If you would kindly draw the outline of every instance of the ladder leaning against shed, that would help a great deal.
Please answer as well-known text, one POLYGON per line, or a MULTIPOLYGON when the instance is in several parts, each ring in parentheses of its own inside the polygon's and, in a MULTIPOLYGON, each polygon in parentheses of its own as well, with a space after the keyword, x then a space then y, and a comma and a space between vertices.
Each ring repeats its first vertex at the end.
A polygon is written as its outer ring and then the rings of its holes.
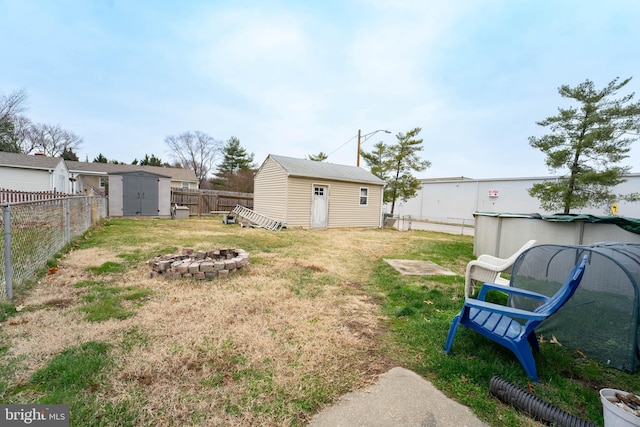
POLYGON ((258 226, 271 230, 276 231, 280 230, 283 226, 283 223, 265 216, 245 207, 237 204, 231 213, 237 216, 245 219, 253 223, 258 226))

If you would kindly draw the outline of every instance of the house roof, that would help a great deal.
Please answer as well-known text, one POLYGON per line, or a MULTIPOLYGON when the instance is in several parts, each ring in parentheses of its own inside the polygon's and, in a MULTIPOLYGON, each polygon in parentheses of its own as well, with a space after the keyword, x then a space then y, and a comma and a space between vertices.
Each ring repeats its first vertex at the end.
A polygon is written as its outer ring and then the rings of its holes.
POLYGON ((152 172, 141 170, 134 170, 130 171, 126 171, 110 172, 109 175, 123 175, 130 176, 128 175, 148 176, 152 176, 166 178, 171 178, 170 176, 166 175, 157 174, 152 172))
POLYGON ((99 163, 94 163, 74 161, 67 161, 70 172, 89 174, 105 175, 111 173, 118 173, 138 171, 144 171, 159 175, 168 176, 173 180, 178 181, 189 181, 196 182, 198 181, 194 171, 190 169, 169 167, 133 165, 123 164, 99 163))
POLYGON ((270 154, 269 157, 281 166, 287 172, 288 176, 329 179, 333 180, 384 185, 384 181, 380 179, 368 171, 362 168, 354 166, 341 165, 324 162, 315 161, 270 154))
POLYGON ((16 153, 4 152, 0 152, 0 166, 33 169, 49 170, 54 169, 64 160, 60 157, 52 157, 37 155, 29 155, 16 153))

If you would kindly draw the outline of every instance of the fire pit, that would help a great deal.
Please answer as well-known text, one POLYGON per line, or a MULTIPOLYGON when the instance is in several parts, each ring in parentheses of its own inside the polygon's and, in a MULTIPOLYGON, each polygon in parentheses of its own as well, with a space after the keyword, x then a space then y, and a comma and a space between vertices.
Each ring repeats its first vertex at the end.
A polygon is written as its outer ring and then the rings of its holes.
POLYGON ((224 248, 224 249, 204 251, 200 250, 194 253, 194 250, 190 248, 183 248, 180 254, 159 255, 148 261, 148 263, 151 267, 150 277, 165 277, 171 279, 176 279, 191 278, 201 280, 212 280, 216 278, 224 278, 241 270, 249 268, 249 254, 241 249, 224 248))

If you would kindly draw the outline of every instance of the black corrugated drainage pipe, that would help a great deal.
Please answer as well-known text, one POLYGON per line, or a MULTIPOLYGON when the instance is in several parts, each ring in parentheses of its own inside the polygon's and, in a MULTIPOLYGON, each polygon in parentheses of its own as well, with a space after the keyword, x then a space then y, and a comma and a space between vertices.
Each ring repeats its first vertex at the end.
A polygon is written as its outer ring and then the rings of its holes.
POLYGON ((597 427, 589 421, 583 420, 544 401, 538 398, 497 376, 493 376, 490 381, 490 392, 499 399, 504 402, 521 410, 533 418, 544 423, 564 427, 597 427))

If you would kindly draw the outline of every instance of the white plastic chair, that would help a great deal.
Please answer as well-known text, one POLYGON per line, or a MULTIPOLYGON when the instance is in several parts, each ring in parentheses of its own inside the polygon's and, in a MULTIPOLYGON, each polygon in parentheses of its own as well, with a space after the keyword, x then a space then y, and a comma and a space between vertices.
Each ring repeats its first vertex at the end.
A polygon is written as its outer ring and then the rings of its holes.
POLYGON ((470 291, 475 292, 475 287, 477 282, 484 283, 492 283, 505 286, 509 286, 509 280, 500 277, 500 273, 509 270, 519 255, 526 250, 536 244, 536 240, 529 240, 516 252, 508 258, 500 258, 485 254, 479 256, 477 260, 469 262, 466 269, 465 284, 465 298, 469 297, 470 291))

